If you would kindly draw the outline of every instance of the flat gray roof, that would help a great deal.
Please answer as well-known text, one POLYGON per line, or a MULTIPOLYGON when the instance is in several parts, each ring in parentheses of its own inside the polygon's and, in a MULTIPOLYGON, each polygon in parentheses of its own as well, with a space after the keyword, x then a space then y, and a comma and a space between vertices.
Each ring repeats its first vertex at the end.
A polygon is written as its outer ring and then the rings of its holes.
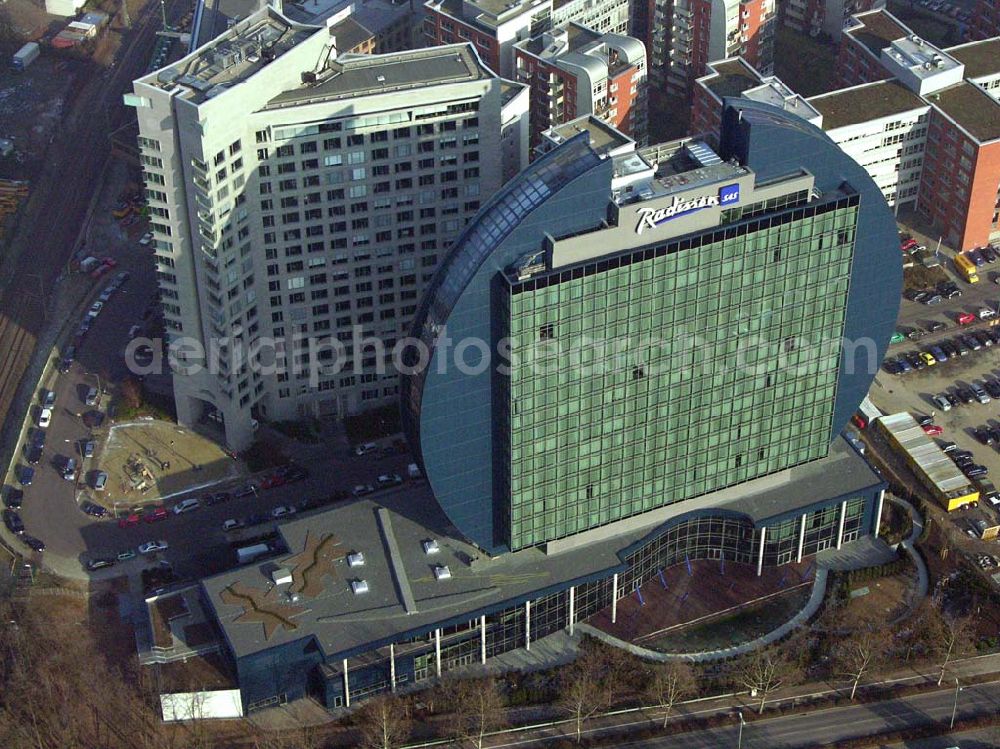
POLYGON ((201 18, 197 30, 197 38, 192 40, 191 49, 202 46, 223 33, 228 29, 232 22, 248 17, 263 8, 267 4, 266 0, 201 0, 201 18))
POLYGON ((965 65, 964 77, 969 79, 973 79, 1000 73, 1000 36, 990 39, 960 45, 944 50, 949 54, 965 65))
POLYGON ((374 37, 374 33, 359 23, 353 17, 348 17, 332 26, 330 30, 336 42, 338 50, 342 50, 346 52, 374 37))
POLYGON ((927 102, 896 80, 894 79, 870 84, 865 84, 807 99, 808 103, 823 115, 823 130, 830 130, 928 106, 927 102))
POLYGON ((590 146, 599 153, 625 145, 633 140, 619 131, 593 115, 585 115, 560 125, 550 128, 548 132, 553 133, 567 140, 582 132, 587 132, 590 139, 590 146))
MULTIPOLYGON (((373 499, 362 499, 282 524, 279 528, 289 551, 287 555, 233 569, 201 581, 207 606, 214 611, 236 658, 313 636, 326 656, 369 650, 372 643, 394 639, 408 632, 426 631, 451 618, 536 597, 542 590, 567 586, 571 582, 610 573, 622 565, 620 554, 655 531, 666 519, 659 510, 656 518, 638 518, 619 535, 549 555, 535 547, 491 559, 461 539, 437 505, 427 484, 409 484, 373 499), (273 585, 272 574, 277 569, 291 570, 292 587, 273 585), (365 558, 362 566, 350 567, 345 555, 360 551, 365 558), (350 583, 365 580, 368 592, 355 594, 350 583), (439 551, 427 555, 423 543, 435 539, 439 551), (435 568, 446 565, 451 577, 437 579, 435 568), (384 530, 386 519, 391 524, 391 545, 384 530), (286 595, 290 589, 301 593, 294 599, 286 595)), ((745 514, 756 522, 785 514, 797 514, 809 506, 880 484, 880 479, 843 439, 836 440, 828 457, 790 470, 791 482, 768 477, 667 508, 675 516, 698 507, 714 506, 745 514)))
POLYGON ((312 84, 305 85, 280 94, 269 102, 268 108, 314 101, 325 101, 425 87, 436 84, 470 81, 494 77, 481 63, 470 44, 457 44, 410 51, 378 55, 348 54, 340 56, 331 66, 332 73, 312 84))

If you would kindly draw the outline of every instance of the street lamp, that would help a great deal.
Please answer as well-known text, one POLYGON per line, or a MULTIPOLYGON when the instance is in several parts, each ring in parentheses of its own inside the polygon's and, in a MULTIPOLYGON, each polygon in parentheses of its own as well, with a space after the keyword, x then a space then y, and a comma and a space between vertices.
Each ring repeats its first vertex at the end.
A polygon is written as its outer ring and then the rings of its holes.
POLYGON ((962 690, 959 684, 959 679, 956 677, 955 681, 956 687, 954 696, 953 709, 951 716, 950 725, 950 729, 953 729, 956 716, 957 709, 957 705, 959 694, 962 690))
POLYGON ((743 728, 745 724, 745 720, 744 719, 741 711, 737 712, 740 722, 738 734, 738 740, 737 749, 741 749, 743 728))

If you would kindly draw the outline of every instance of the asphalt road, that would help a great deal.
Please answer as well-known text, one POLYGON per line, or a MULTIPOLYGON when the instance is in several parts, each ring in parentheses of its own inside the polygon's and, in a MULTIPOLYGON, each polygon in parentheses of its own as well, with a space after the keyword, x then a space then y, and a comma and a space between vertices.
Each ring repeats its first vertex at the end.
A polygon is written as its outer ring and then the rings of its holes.
MULTIPOLYGON (((749 723, 743 728, 742 747, 749 749, 778 749, 830 744, 836 741, 919 725, 933 721, 945 721, 950 718, 954 702, 954 691, 948 690, 870 704, 832 708, 793 716, 777 717, 749 723)), ((732 726, 666 736, 653 739, 623 742, 615 745, 621 749, 714 749, 737 746, 740 722, 734 714, 732 726)), ((957 717, 966 717, 995 712, 1000 708, 1000 682, 965 687, 959 696, 957 717)), ((523 742, 515 741, 490 745, 494 747, 529 746, 535 739, 523 742)))

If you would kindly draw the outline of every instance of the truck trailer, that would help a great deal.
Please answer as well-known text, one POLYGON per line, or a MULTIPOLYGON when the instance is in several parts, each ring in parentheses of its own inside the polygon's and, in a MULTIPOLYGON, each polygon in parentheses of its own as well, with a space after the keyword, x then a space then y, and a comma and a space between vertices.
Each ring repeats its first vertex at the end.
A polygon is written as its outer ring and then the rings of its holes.
POLYGON ((19 49, 13 56, 11 60, 11 64, 14 69, 22 71, 32 64, 36 58, 40 55, 40 45, 36 42, 28 42, 19 49))

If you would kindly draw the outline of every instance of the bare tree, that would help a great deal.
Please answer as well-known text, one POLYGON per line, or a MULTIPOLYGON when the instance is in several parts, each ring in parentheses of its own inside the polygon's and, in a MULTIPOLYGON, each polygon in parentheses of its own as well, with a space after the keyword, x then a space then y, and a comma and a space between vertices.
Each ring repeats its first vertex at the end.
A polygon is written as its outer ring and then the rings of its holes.
POLYGON ((486 735, 503 727, 506 722, 504 700, 497 687, 495 678, 464 680, 457 683, 452 699, 456 714, 456 738, 469 741, 475 749, 482 749, 486 735))
POLYGON ((656 707, 664 709, 663 727, 667 726, 670 713, 675 704, 685 698, 697 693, 697 682, 690 665, 682 661, 674 661, 657 665, 651 669, 645 691, 648 698, 652 700, 656 707))
POLYGON ((583 724, 609 702, 609 691, 601 656, 593 651, 587 651, 580 655, 574 663, 564 670, 559 685, 559 695, 557 703, 560 709, 569 714, 574 723, 577 744, 581 741, 583 724))
POLYGON ((865 675, 878 668, 885 660, 890 642, 884 631, 875 625, 865 625, 853 631, 846 637, 838 641, 833 650, 832 656, 835 664, 852 682, 850 698, 853 701, 859 684, 865 675))
POLYGON ((397 749, 410 734, 410 721, 402 703, 397 697, 381 696, 366 702, 357 715, 359 731, 361 740, 359 745, 360 749, 397 749))
POLYGON ((768 696, 782 685, 792 680, 795 669, 780 653, 774 651, 756 651, 748 657, 741 667, 739 674, 740 681, 755 697, 760 699, 759 713, 762 714, 768 696))
POLYGON ((971 639, 972 631, 970 620, 966 617, 950 617, 939 611, 936 624, 936 635, 939 651, 942 657, 938 686, 942 684, 946 670, 953 657, 961 653, 968 645, 971 639))
POLYGON ((141 407, 143 403, 143 392, 141 384, 134 377, 127 377, 122 382, 120 388, 121 395, 124 405, 131 410, 135 410, 141 407))

